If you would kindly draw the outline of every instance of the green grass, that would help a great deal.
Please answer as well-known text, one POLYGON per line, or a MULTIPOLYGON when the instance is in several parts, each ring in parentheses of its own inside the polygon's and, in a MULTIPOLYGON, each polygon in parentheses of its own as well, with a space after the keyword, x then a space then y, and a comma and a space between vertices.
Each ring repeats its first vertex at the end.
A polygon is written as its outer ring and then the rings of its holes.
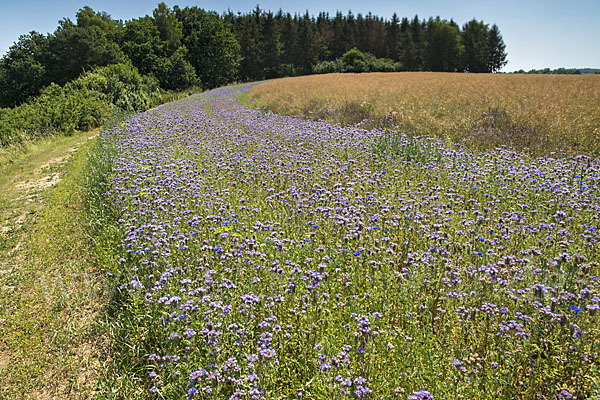
POLYGON ((86 151, 93 141, 89 139, 97 132, 87 132, 68 137, 46 139, 18 148, 4 149, 0 161, 0 398, 91 398, 102 369, 99 357, 106 345, 106 336, 99 331, 97 321, 105 306, 104 284, 95 266, 84 209, 84 190, 82 186, 82 170, 87 158, 86 151))

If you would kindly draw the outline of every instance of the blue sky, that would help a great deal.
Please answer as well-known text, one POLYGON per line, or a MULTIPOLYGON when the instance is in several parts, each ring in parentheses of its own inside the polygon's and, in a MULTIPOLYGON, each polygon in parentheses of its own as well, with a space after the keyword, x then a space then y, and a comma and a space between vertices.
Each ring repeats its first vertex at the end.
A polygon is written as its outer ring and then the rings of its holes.
MULTIPOLYGON (((541 1, 515 0, 423 0, 419 1, 347 0, 319 1, 315 0, 293 1, 282 1, 206 0, 199 2, 182 0, 177 2, 166 1, 167 5, 196 6, 221 13, 227 10, 246 12, 251 10, 259 3, 261 8, 303 13, 307 10, 314 15, 321 11, 334 13, 337 9, 345 13, 350 9, 354 14, 372 12, 387 19, 395 12, 401 17, 405 16, 412 17, 417 13, 421 19, 438 16, 447 19, 452 18, 461 25, 473 18, 498 25, 506 43, 509 63, 503 71, 512 71, 520 69, 570 67, 600 67, 600 0, 581 0, 577 2, 550 0, 541 1)), ((107 11, 113 18, 126 20, 151 13, 159 1, 139 0, 86 0, 1 0, 0 29, 0 54, 4 54, 10 45, 17 40, 19 35, 34 30, 43 33, 53 32, 61 18, 66 17, 73 19, 77 10, 87 5, 98 11, 107 11)))

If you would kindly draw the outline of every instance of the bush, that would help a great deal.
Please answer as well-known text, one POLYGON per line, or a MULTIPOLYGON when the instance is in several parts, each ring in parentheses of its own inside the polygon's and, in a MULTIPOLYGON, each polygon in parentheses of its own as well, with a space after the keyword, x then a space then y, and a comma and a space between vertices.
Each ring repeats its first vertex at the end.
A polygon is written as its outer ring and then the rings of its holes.
POLYGON ((316 74, 324 74, 329 73, 344 72, 344 67, 343 63, 341 59, 337 59, 333 61, 323 61, 317 64, 313 68, 313 72, 316 74))
POLYGON ((124 64, 115 64, 105 67, 99 68, 89 73, 83 75, 72 83, 77 89, 86 89, 95 91, 104 94, 107 101, 117 107, 120 111, 131 112, 139 112, 147 109, 157 104, 160 100, 160 91, 158 81, 153 77, 140 75, 136 69, 130 65, 124 64))
POLYGON ((317 64, 313 68, 313 73, 319 74, 332 73, 340 73, 351 72, 355 73, 366 72, 394 72, 400 70, 400 63, 395 63, 392 59, 377 58, 373 55, 369 53, 363 53, 355 47, 347 52, 341 57, 332 61, 323 61, 317 64))
POLYGON ((161 102, 161 95, 157 81, 153 78, 141 76, 134 67, 124 64, 116 64, 99 68, 82 75, 77 79, 64 85, 63 87, 53 84, 44 89, 39 96, 19 106, 9 109, 0 109, 0 147, 54 133, 70 134, 75 130, 86 130, 100 126, 116 113, 129 113, 143 111, 161 102))

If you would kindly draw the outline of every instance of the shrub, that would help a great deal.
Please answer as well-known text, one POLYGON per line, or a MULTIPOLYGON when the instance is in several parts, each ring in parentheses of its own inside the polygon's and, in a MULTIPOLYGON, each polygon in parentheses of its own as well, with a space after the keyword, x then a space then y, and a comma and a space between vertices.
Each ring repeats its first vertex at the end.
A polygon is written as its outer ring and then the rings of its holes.
POLYGON ((39 96, 19 106, 9 109, 0 109, 0 147, 15 143, 19 143, 26 139, 33 139, 53 133, 69 134, 76 130, 85 130, 100 126, 116 113, 129 113, 143 111, 161 102, 161 95, 157 81, 153 78, 140 75, 134 67, 126 64, 116 64, 99 68, 82 75, 77 79, 62 86, 52 84, 43 90, 39 96))
POLYGON ((352 73, 369 72, 394 72, 400 70, 400 65, 391 59, 377 58, 373 55, 369 53, 363 53, 355 47, 347 52, 341 57, 332 61, 323 61, 317 64, 313 68, 313 72, 317 74, 354 72, 352 73))

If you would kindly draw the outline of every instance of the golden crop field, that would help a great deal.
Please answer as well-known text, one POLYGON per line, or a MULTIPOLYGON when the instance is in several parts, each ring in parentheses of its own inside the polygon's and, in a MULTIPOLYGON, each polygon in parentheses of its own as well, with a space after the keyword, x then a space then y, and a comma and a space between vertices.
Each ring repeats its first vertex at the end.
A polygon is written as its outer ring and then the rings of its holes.
POLYGON ((281 113, 301 115, 343 123, 356 123, 361 121, 370 126, 397 127, 402 131, 417 134, 428 134, 460 141, 482 147, 506 145, 538 155, 553 152, 600 154, 600 75, 545 75, 439 73, 427 72, 402 72, 396 73, 342 74, 315 75, 275 80, 258 85, 251 89, 247 99, 252 105, 281 113))

